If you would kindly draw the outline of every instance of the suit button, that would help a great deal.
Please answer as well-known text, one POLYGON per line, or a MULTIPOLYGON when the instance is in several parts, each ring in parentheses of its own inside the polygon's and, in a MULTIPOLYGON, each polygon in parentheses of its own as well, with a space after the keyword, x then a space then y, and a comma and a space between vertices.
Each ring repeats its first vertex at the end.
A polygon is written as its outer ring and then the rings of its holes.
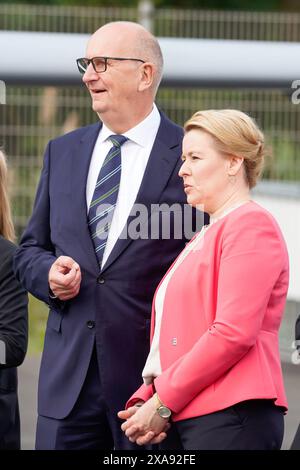
POLYGON ((100 277, 97 278, 97 282, 100 284, 104 284, 105 283, 105 279, 104 278, 100 276, 100 277))
POLYGON ((87 324, 86 322, 88 328, 91 329, 95 327, 95 321, 93 321, 89 320, 88 322, 87 320, 87 324))

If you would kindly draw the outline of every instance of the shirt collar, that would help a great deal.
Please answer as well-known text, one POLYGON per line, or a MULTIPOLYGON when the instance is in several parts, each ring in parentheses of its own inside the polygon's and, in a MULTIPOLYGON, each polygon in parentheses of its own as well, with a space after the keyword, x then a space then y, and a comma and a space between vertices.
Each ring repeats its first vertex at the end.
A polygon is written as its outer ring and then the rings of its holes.
MULTIPOLYGON (((142 121, 134 127, 123 134, 125 136, 130 140, 134 142, 142 147, 146 147, 149 142, 153 142, 159 127, 161 118, 158 110, 154 102, 152 110, 148 116, 142 121)), ((99 140, 102 144, 110 135, 115 134, 103 123, 99 136, 99 140)))

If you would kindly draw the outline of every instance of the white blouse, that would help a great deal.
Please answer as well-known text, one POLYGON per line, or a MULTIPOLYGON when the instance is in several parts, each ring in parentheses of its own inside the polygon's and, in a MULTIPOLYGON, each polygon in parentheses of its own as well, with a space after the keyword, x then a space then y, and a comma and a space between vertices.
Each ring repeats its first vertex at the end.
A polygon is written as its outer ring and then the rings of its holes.
POLYGON ((209 225, 203 226, 201 230, 190 243, 189 242, 180 254, 169 271, 165 276, 156 293, 155 306, 155 329, 149 354, 146 361, 142 374, 144 382, 147 385, 151 384, 156 377, 160 375, 162 371, 161 366, 159 346, 159 341, 165 296, 168 285, 173 275, 190 252, 200 249, 199 243, 203 243, 203 238, 205 233, 210 226, 227 215, 235 209, 250 201, 246 200, 238 203, 225 210, 219 217, 215 218, 211 217, 209 225))
POLYGON ((169 271, 165 276, 156 294, 155 305, 155 330, 150 351, 143 370, 142 374, 144 382, 147 385, 151 384, 155 378, 161 374, 161 367, 159 345, 159 340, 163 310, 165 295, 170 280, 176 270, 190 252, 199 249, 199 243, 201 243, 204 233, 209 226, 203 226, 201 230, 190 243, 187 244, 183 251, 182 251, 169 271))

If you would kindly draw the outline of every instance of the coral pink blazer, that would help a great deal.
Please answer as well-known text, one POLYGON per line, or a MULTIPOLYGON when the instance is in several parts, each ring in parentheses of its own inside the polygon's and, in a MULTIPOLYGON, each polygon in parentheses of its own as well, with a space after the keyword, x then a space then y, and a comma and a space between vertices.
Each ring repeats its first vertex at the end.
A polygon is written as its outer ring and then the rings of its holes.
MULTIPOLYGON (((180 420, 210 413, 223 409, 244 400, 255 399, 273 399, 276 405, 287 408, 287 404, 280 361, 278 333, 284 310, 288 287, 289 269, 287 249, 279 227, 271 214, 255 203, 249 202, 237 208, 213 224, 204 235, 199 250, 191 252, 173 274, 166 291, 160 336, 160 353, 162 374, 154 380, 155 388, 162 402, 173 411, 173 420, 180 420)), ((137 399, 147 400, 153 395, 153 386, 142 385, 127 403, 127 407, 133 405, 137 399)), ((151 339, 156 324, 153 300, 151 339)))

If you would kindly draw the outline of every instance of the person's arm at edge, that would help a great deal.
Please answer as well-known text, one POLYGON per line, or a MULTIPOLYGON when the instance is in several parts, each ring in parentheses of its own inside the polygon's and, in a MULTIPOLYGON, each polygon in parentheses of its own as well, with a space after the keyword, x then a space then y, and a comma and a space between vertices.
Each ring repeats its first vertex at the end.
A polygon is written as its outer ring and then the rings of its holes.
POLYGON ((52 297, 49 288, 48 277, 50 268, 56 259, 50 236, 50 211, 49 188, 51 142, 49 142, 45 151, 44 162, 42 171, 37 191, 32 215, 20 241, 20 245, 17 249, 14 258, 14 269, 17 278, 26 289, 32 294, 52 307, 62 309, 65 303, 52 297))
POLYGON ((5 344, 5 364, 0 364, 0 368, 13 367, 19 366, 23 362, 27 350, 28 338, 28 298, 27 294, 15 277, 12 265, 12 259, 15 248, 11 243, 11 251, 1 260, 0 275, 0 340, 5 344))

